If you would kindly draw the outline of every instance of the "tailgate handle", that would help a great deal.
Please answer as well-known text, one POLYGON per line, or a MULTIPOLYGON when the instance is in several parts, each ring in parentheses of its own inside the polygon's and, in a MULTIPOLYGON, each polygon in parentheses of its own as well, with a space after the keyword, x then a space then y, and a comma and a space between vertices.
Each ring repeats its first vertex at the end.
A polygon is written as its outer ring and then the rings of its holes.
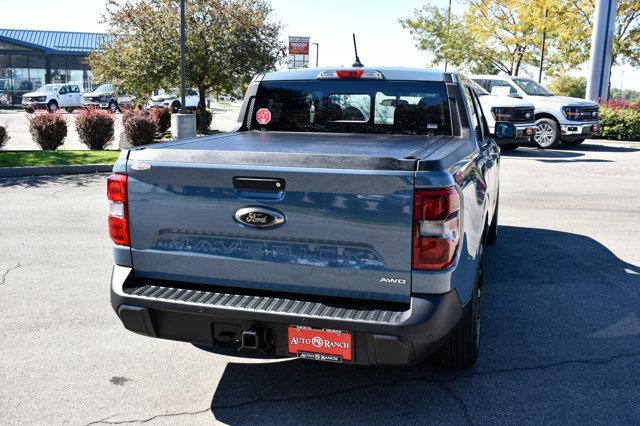
POLYGON ((279 193, 282 194, 285 189, 285 180, 280 178, 265 178, 243 177, 233 177, 233 188, 242 193, 247 192, 279 193))

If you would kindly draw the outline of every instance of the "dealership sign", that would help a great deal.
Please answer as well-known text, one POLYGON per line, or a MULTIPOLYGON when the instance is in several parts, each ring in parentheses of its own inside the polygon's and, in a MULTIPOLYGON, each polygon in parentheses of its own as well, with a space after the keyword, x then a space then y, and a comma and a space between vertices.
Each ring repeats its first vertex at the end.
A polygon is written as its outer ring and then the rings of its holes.
POLYGON ((310 37, 293 37, 289 36, 289 55, 309 55, 309 43, 310 37))

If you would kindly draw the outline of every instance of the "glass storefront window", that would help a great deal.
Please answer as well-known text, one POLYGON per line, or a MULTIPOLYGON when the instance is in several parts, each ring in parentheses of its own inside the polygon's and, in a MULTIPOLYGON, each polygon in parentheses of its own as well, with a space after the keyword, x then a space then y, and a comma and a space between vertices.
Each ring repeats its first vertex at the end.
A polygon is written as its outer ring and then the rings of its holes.
POLYGON ((33 91, 35 91, 45 84, 46 76, 46 61, 44 57, 37 56, 33 56, 29 58, 29 63, 30 73, 29 71, 31 85, 33 91))
POLYGON ((18 53, 14 48, 12 53, 2 53, 2 43, 0 43, 0 107, 8 105, 20 105, 25 93, 37 90, 46 83, 66 83, 73 82, 85 90, 91 89, 92 74, 89 65, 85 63, 85 58, 78 56, 46 56, 40 52, 23 49, 18 53), (49 64, 49 70, 46 69, 49 64))
POLYGON ((68 83, 67 66, 67 57, 54 57, 56 56, 50 58, 50 77, 51 83, 68 83))
POLYGON ((20 104, 24 94, 32 91, 32 86, 29 77, 29 57, 24 55, 11 55, 12 77, 12 104, 20 104))
POLYGON ((0 106, 5 106, 11 104, 12 101, 11 96, 11 76, 10 55, 0 55, 0 106))

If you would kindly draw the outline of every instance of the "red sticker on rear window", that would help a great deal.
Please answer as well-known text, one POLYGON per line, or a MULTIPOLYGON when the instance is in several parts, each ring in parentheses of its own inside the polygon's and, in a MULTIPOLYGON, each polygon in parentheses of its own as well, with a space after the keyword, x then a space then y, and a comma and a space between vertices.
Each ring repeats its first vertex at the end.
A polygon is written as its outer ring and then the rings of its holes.
POLYGON ((268 124, 271 120, 271 113, 268 109, 264 108, 260 108, 256 113, 256 119, 259 124, 264 125, 268 124))

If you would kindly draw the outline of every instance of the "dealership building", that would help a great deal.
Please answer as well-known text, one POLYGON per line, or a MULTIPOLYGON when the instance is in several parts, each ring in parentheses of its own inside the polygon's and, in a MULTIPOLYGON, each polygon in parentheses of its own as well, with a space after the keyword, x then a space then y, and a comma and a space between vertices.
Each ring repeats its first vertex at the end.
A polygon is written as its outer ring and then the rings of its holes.
POLYGON ((0 29, 0 100, 2 104, 20 105, 22 94, 36 90, 44 84, 53 83, 82 82, 82 87, 87 88, 91 87, 92 72, 85 60, 88 54, 99 46, 106 39, 107 35, 99 33, 86 33, 76 32, 0 29))

